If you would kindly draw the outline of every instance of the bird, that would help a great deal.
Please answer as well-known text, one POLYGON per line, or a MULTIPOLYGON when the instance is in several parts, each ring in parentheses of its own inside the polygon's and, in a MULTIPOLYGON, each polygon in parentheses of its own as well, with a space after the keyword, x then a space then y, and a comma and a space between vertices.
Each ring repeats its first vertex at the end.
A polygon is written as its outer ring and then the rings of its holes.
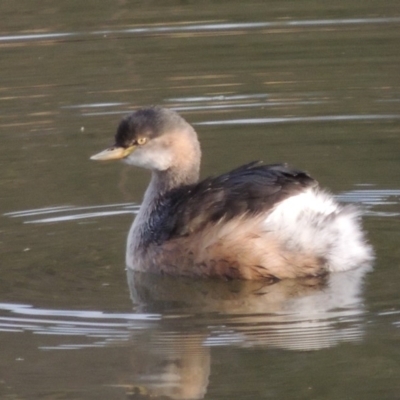
POLYGON ((151 178, 138 213, 129 231, 126 250, 126 267, 134 271, 200 278, 210 278, 254 280, 264 279, 273 281, 323 275, 351 269, 372 261, 374 257, 372 246, 367 242, 361 223, 360 211, 353 206, 341 204, 327 191, 320 188, 318 182, 307 173, 284 164, 265 165, 258 161, 250 162, 221 175, 199 180, 201 155, 200 145, 196 131, 186 120, 173 110, 157 106, 152 106, 138 109, 122 119, 115 134, 115 143, 109 148, 91 157, 92 161, 121 160, 130 165, 151 170, 151 178))

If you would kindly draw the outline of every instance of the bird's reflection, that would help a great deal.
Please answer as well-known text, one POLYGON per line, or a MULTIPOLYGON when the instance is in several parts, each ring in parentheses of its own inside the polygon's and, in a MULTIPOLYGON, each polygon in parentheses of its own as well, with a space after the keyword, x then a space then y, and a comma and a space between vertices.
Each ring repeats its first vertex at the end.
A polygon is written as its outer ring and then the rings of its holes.
POLYGON ((129 392, 129 398, 202 399, 206 393, 209 377, 213 345, 225 345, 269 347, 291 350, 315 350, 331 347, 341 342, 362 340, 364 328, 362 292, 363 277, 370 267, 366 266, 346 272, 298 280, 285 280, 274 283, 255 281, 222 281, 198 280, 138 273, 128 270, 128 282, 133 302, 139 312, 158 313, 162 316, 159 326, 155 329, 141 333, 135 337, 135 346, 131 347, 132 373, 129 380, 134 383, 129 392))

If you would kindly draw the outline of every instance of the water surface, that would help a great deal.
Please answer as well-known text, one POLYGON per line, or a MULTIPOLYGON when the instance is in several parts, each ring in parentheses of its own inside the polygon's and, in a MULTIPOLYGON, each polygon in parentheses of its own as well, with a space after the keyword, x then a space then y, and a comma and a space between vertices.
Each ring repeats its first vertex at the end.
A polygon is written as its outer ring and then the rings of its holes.
POLYGON ((132 399, 163 398, 188 399, 389 399, 398 398, 400 309, 398 300, 400 223, 400 175, 399 154, 400 84, 399 71, 400 10, 397 1, 336 2, 328 5, 311 1, 256 2, 202 2, 178 1, 128 2, 124 1, 80 2, 19 1, 1 3, 2 27, 0 34, 0 135, 2 142, 0 149, 0 254, 2 278, 0 282, 0 397, 6 399, 132 399), (208 282, 127 274, 124 265, 125 239, 149 179, 149 173, 118 164, 89 163, 88 157, 109 145, 120 117, 142 105, 158 104, 178 110, 197 129, 203 150, 202 177, 223 172, 241 163, 259 159, 272 163, 284 161, 308 171, 341 200, 361 207, 364 224, 377 255, 375 265, 320 279, 280 282, 271 286, 255 282, 208 282))

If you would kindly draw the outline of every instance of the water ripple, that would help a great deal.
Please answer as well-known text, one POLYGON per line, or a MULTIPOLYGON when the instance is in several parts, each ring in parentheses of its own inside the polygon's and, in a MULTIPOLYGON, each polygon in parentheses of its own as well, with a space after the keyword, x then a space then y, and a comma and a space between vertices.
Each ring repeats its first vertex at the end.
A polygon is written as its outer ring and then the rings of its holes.
POLYGON ((126 214, 136 214, 141 206, 130 203, 118 203, 116 204, 89 206, 80 207, 68 206, 63 206, 34 209, 23 211, 10 212, 2 215, 14 218, 23 218, 36 217, 49 214, 61 214, 53 217, 34 219, 33 220, 29 219, 23 222, 28 224, 37 223, 48 223, 70 221, 93 218, 119 215, 126 214), (97 210, 101 208, 101 211, 92 212, 93 210, 97 210), (87 212, 81 212, 77 213, 77 211, 89 211, 87 212))
POLYGON ((92 108, 112 107, 124 105, 127 103, 115 102, 111 102, 109 103, 96 103, 82 104, 66 106, 63 106, 60 108, 65 109, 73 109, 92 108))
POLYGON ((10 35, 0 36, 0 42, 19 41, 29 41, 40 40, 55 39, 69 37, 77 35, 78 34, 72 33, 49 33, 45 34, 34 34, 14 35, 10 35))
POLYGON ((325 122, 348 121, 358 121, 381 120, 396 120, 400 119, 400 114, 366 114, 364 115, 334 115, 316 116, 294 117, 263 118, 234 119, 228 120, 215 120, 195 123, 194 125, 208 125, 212 126, 229 125, 239 125, 262 124, 275 124, 286 123, 309 122, 325 122))
POLYGON ((268 22, 232 23, 220 22, 222 23, 200 23, 180 25, 150 26, 145 26, 119 30, 100 30, 85 32, 57 32, 33 34, 7 35, 0 36, 0 42, 27 41, 36 41, 56 39, 61 39, 85 36, 87 35, 98 36, 106 36, 112 34, 129 34, 133 35, 154 34, 169 34, 185 32, 207 32, 214 31, 218 32, 223 31, 264 29, 310 27, 320 27, 333 26, 354 25, 387 24, 395 24, 400 23, 400 18, 394 17, 382 18, 365 18, 331 19, 301 20, 272 21, 268 22))
POLYGON ((388 211, 380 209, 378 210, 375 208, 385 206, 398 206, 400 203, 400 189, 387 189, 380 190, 370 189, 372 190, 364 189, 361 190, 354 190, 341 193, 335 197, 340 201, 346 203, 355 203, 362 204, 365 208, 364 214, 368 216, 383 217, 395 217, 400 215, 400 211, 395 210, 393 211, 388 211))
POLYGON ((378 190, 372 189, 370 190, 354 190, 343 193, 336 196, 341 202, 350 202, 361 203, 367 205, 391 205, 400 203, 400 189, 388 189, 378 190))
POLYGON ((247 30, 269 28, 307 27, 313 26, 316 27, 322 26, 343 25, 377 24, 400 23, 400 18, 354 18, 352 19, 334 19, 304 20, 282 21, 261 22, 239 23, 222 23, 200 24, 195 24, 179 26, 140 27, 136 28, 121 30, 107 30, 91 32, 95 35, 102 35, 114 33, 139 34, 152 33, 196 32, 209 31, 247 30))
MULTIPOLYGON (((218 110, 231 110, 241 108, 256 108, 285 106, 302 105, 315 105, 325 103, 328 101, 316 100, 301 100, 299 101, 271 101, 260 103, 250 103, 228 104, 202 105, 184 106, 180 106, 168 107, 171 109, 178 112, 187 111, 195 111, 218 110)), ((117 111, 89 112, 82 113, 83 116, 97 116, 106 115, 125 114, 129 114, 133 110, 119 110, 117 111)), ((199 123, 193 125, 204 125, 211 124, 207 122, 199 123)))
MULTIPOLYGON (((161 319, 160 314, 132 313, 110 313, 99 311, 60 310, 35 308, 29 305, 20 304, 0 303, 0 332, 31 332, 38 335, 67 336, 77 336, 95 339, 105 339, 105 340, 83 345, 79 344, 70 345, 62 344, 53 348, 63 348, 70 346, 77 348, 90 346, 103 347, 107 344, 114 341, 126 340, 129 338, 132 331, 147 329, 150 324, 161 319)), ((46 346, 42 349, 48 349, 46 346)))
POLYGON ((206 96, 188 97, 172 98, 165 100, 168 102, 186 102, 190 103, 197 102, 223 101, 241 100, 264 99, 269 98, 271 95, 264 93, 266 94, 256 94, 234 95, 226 95, 206 96))

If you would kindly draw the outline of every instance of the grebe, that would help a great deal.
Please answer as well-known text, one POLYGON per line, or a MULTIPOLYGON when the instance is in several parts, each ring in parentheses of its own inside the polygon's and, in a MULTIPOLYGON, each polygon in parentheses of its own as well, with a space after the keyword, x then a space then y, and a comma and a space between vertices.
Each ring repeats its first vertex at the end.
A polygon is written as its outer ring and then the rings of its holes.
POLYGON ((360 224, 359 212, 353 207, 340 205, 332 196, 318 188, 318 183, 306 173, 289 167, 285 164, 263 165, 257 161, 247 164, 222 175, 199 181, 201 152, 197 135, 193 127, 174 111, 159 107, 152 107, 137 110, 123 119, 118 126, 114 146, 91 157, 92 160, 106 160, 123 159, 126 163, 152 170, 151 181, 145 193, 140 210, 133 223, 128 236, 126 259, 127 267, 133 270, 188 276, 217 277, 228 279, 279 279, 321 275, 326 273, 351 269, 371 260, 374 256, 371 247, 366 243, 360 224))

